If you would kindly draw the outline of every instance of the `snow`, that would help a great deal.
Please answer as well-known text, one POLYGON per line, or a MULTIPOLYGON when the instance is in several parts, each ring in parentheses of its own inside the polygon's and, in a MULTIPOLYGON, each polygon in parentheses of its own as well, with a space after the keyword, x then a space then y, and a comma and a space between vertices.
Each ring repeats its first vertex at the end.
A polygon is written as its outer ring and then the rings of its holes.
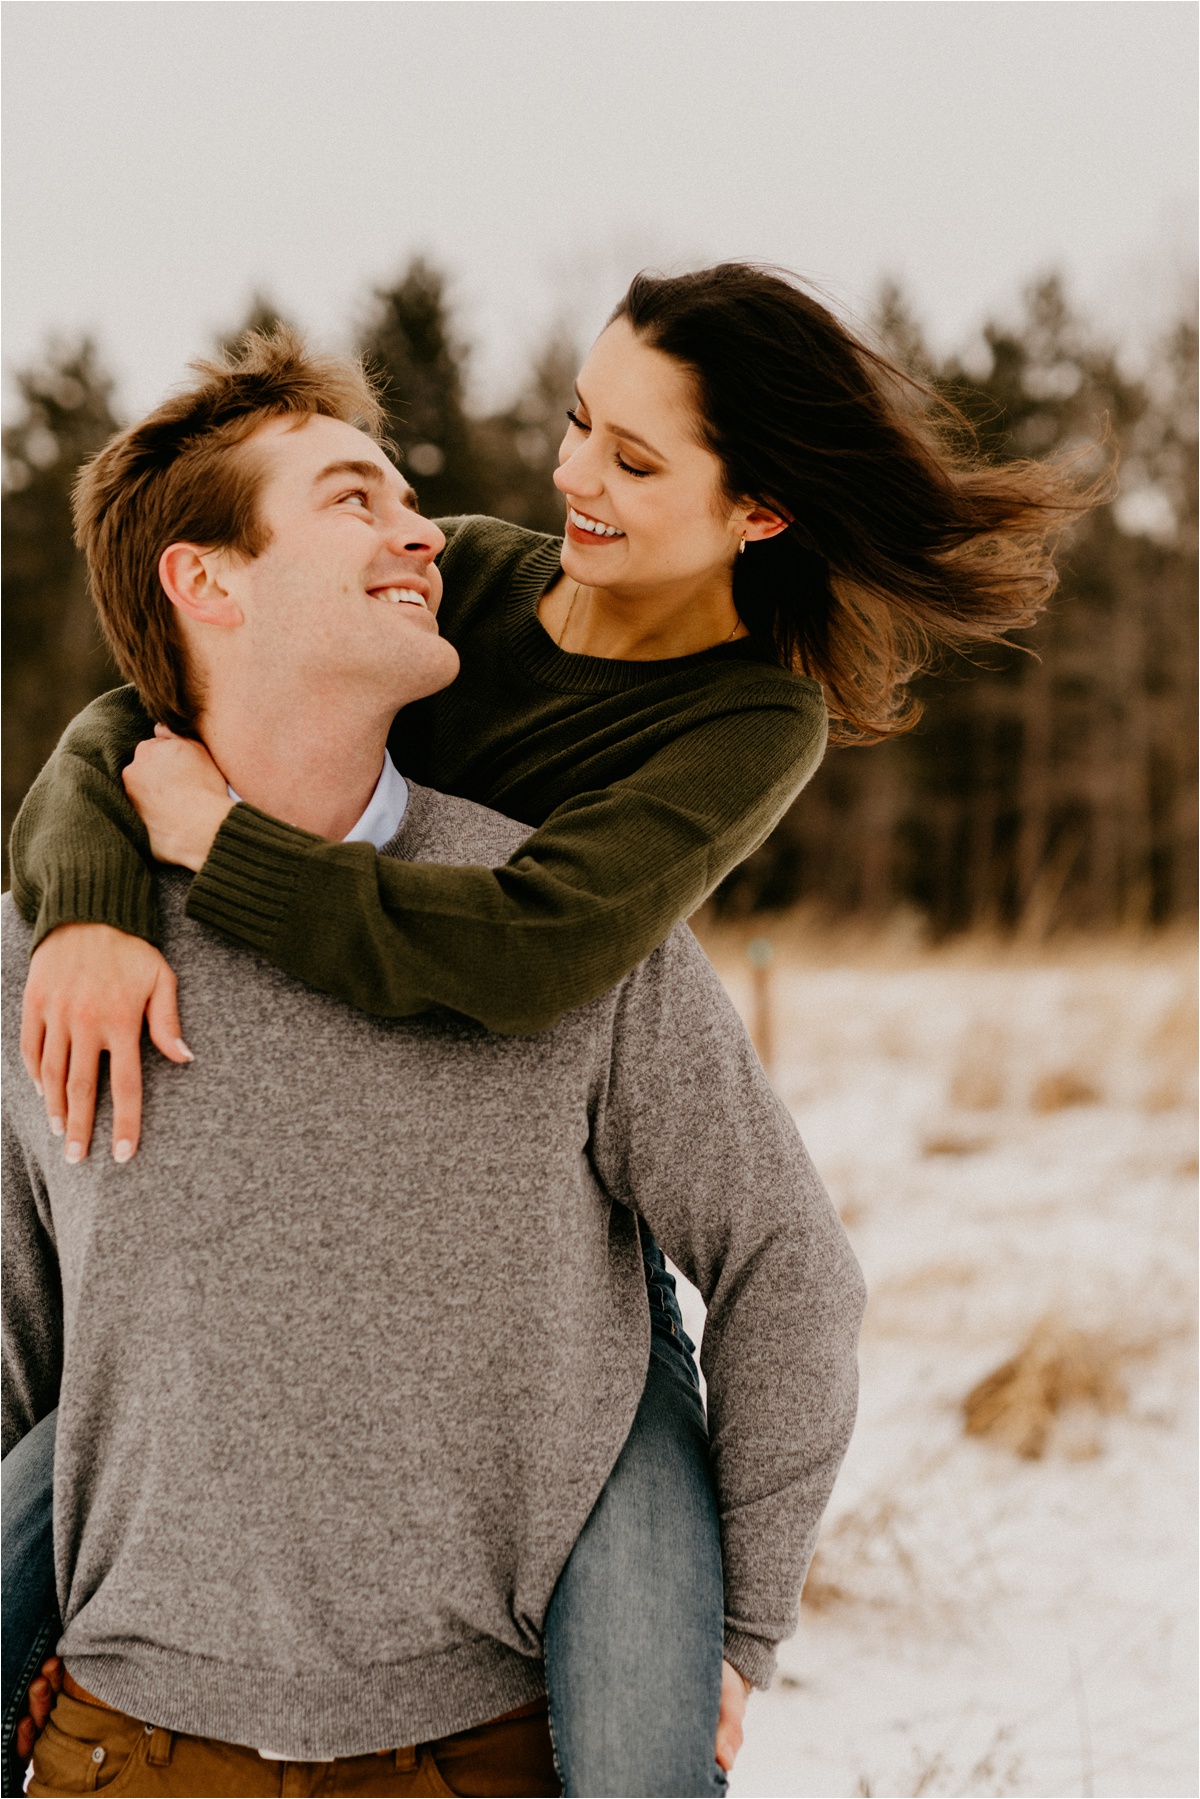
MULTIPOLYGON (((870 1287, 858 1427, 826 1519, 808 1600, 770 1692, 752 1697, 733 1795, 1195 1795, 1196 1773, 1194 1336, 1194 967, 1189 945, 1116 943, 1020 953, 971 944, 938 953, 886 943, 809 945, 795 929, 780 943, 769 975, 775 1086, 791 1109, 851 1235, 870 1287), (1059 1415, 1041 1460, 963 1434, 962 1399, 1046 1318, 1087 1331, 1118 1358, 1128 1405, 1108 1415, 1082 1404, 1059 1415)), ((758 1021, 743 937, 708 932, 705 945, 749 1023, 758 1021)), ((703 1322, 699 1295, 687 1290, 685 1315, 694 1336, 703 1322)))

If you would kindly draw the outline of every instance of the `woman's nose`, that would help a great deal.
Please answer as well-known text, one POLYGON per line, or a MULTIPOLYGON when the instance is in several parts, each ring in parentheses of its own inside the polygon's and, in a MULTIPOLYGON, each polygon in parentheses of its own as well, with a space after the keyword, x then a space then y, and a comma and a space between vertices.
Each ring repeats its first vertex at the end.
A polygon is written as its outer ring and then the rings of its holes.
POLYGON ((559 464, 553 474, 554 485, 563 493, 594 496, 600 491, 601 485, 594 459, 588 457, 589 445, 582 445, 559 464))

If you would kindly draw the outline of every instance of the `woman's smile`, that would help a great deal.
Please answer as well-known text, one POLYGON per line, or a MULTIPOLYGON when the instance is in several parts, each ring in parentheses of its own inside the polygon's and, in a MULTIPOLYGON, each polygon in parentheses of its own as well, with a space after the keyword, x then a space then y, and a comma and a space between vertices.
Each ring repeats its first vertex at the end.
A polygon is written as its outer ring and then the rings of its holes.
POLYGON ((569 504, 567 516, 567 532, 573 541, 592 545, 601 541, 611 541, 623 538, 625 534, 616 527, 584 513, 569 504))

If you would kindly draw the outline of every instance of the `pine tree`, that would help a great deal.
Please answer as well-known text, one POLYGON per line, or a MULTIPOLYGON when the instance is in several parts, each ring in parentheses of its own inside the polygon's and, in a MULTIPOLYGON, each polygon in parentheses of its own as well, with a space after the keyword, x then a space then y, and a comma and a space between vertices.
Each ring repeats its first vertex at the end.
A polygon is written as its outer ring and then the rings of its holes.
POLYGON ((4 479, 2 506, 3 565, 3 828, 5 845, 19 803, 66 724, 78 710, 120 678, 107 653, 88 595, 84 559, 73 543, 70 502, 71 487, 79 465, 105 442, 118 425, 111 405, 112 384, 90 339, 53 345, 37 365, 16 374, 22 414, 3 433, 4 479))
POLYGON ((467 352, 454 332, 443 275, 418 256, 395 287, 377 290, 359 342, 368 364, 382 379, 390 433, 399 452, 400 464, 418 492, 422 510, 432 517, 487 510, 487 490, 464 401, 467 352))
POLYGON ((476 422, 476 442, 488 493, 488 512, 531 529, 559 535, 563 529, 564 501, 552 482, 558 459, 558 450, 566 428, 566 409, 573 403, 574 383, 580 361, 576 343, 563 328, 556 329, 534 362, 522 391, 512 407, 476 422))
POLYGON ((282 326, 290 326, 292 322, 276 306, 271 298, 260 291, 254 291, 245 315, 238 326, 218 338, 218 349, 225 352, 233 352, 239 347, 250 332, 268 333, 282 326))

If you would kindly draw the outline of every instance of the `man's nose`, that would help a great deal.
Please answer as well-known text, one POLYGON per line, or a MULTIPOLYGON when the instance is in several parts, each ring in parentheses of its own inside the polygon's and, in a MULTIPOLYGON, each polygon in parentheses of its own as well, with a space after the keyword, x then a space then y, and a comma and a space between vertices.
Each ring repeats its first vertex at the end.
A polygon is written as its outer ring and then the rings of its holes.
POLYGON ((408 512, 387 533, 388 547, 395 553, 417 557, 427 563, 436 558, 445 547, 446 538, 434 521, 416 513, 408 512))

